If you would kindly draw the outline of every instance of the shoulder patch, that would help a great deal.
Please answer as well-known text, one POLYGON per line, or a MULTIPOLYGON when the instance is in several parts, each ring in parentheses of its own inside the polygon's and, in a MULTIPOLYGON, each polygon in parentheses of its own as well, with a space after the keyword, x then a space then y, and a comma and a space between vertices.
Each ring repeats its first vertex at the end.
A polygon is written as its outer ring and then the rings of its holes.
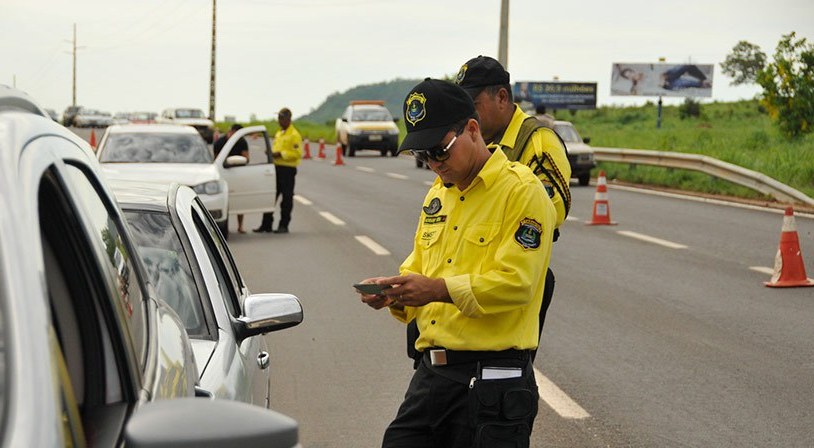
POLYGON ((518 228, 515 233, 514 238, 519 245, 525 249, 536 249, 540 247, 542 230, 542 224, 531 218, 526 217, 520 221, 518 228))

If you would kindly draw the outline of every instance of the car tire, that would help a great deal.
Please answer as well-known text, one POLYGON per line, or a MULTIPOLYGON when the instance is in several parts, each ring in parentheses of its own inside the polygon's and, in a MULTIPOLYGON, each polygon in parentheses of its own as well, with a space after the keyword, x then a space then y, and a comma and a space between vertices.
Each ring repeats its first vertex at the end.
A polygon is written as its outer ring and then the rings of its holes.
POLYGON ((225 240, 228 240, 228 236, 229 232, 228 223, 229 222, 228 217, 225 221, 217 223, 219 229, 225 240))
POLYGON ((386 149, 382 149, 380 150, 380 154, 382 157, 386 157, 388 152, 388 150, 386 149))
POLYGON ((589 185, 590 179, 590 172, 586 172, 588 173, 580 174, 578 177, 579 185, 581 186, 585 186, 589 185))
POLYGON ((347 150, 348 154, 346 154, 350 157, 355 157, 356 149, 353 145, 349 142, 347 146, 347 150))

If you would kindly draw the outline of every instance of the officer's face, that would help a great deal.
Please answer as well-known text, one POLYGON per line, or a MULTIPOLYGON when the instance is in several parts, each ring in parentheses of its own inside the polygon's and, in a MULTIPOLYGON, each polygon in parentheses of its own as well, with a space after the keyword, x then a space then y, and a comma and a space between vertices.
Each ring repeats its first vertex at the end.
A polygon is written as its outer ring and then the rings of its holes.
POLYGON ((442 139, 439 146, 444 147, 451 142, 454 137, 456 140, 446 153, 450 156, 445 160, 440 162, 436 160, 430 159, 427 162, 428 166, 440 177, 443 183, 459 185, 466 184, 471 181, 473 166, 471 154, 474 146, 474 142, 472 138, 472 132, 479 132, 475 121, 471 119, 462 133, 456 137, 456 133, 451 131, 442 139))
POLYGON ((493 138, 500 130, 500 115, 501 107, 499 94, 492 95, 485 88, 473 99, 475 107, 480 119, 481 131, 485 141, 491 142, 493 138))

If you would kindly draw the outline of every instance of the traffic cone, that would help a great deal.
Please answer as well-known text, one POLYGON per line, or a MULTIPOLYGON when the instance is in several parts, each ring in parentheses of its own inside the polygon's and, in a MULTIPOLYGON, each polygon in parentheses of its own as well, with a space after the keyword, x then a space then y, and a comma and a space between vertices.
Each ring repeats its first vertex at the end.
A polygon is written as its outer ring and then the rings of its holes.
POLYGON ((610 216, 609 204, 607 192, 607 183, 605 173, 604 171, 600 171, 597 182, 597 189, 595 195, 595 199, 593 207, 593 215, 591 221, 586 221, 585 224, 590 225, 615 225, 619 223, 611 221, 610 216))
POLYGON ((319 143, 319 147, 318 158, 323 159, 327 158, 326 157, 324 153, 325 143, 324 144, 324 139, 320 138, 319 143))
POLYGON ((97 146, 97 141, 95 133, 95 130, 92 129, 89 142, 90 146, 95 150, 97 146))
POLYGON ((343 156, 342 158, 343 149, 342 144, 338 143, 336 147, 336 158, 334 164, 334 165, 339 166, 344 165, 343 156))
POLYGON ((774 273, 770 281, 763 283, 769 287, 795 287, 814 286, 814 280, 807 278, 800 248, 798 235, 794 218, 794 212, 792 207, 787 207, 785 211, 779 246, 775 260, 774 273))
POLYGON ((303 159, 310 159, 312 158, 310 152, 310 144, 308 139, 304 139, 304 154, 303 159))

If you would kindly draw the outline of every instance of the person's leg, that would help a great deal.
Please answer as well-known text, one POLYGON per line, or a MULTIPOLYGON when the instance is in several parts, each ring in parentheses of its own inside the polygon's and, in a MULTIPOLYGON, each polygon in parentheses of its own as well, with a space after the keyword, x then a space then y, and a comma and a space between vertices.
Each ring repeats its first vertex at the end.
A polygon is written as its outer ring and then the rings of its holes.
POLYGON ((291 218, 291 214, 293 207, 293 200, 296 172, 296 168, 287 167, 285 171, 285 176, 283 176, 281 211, 281 217, 278 229, 288 229, 291 218))
POLYGON ((242 214, 238 214, 237 216, 238 228, 238 232, 241 233, 246 233, 246 232, 243 228, 243 221, 244 215, 242 214))

